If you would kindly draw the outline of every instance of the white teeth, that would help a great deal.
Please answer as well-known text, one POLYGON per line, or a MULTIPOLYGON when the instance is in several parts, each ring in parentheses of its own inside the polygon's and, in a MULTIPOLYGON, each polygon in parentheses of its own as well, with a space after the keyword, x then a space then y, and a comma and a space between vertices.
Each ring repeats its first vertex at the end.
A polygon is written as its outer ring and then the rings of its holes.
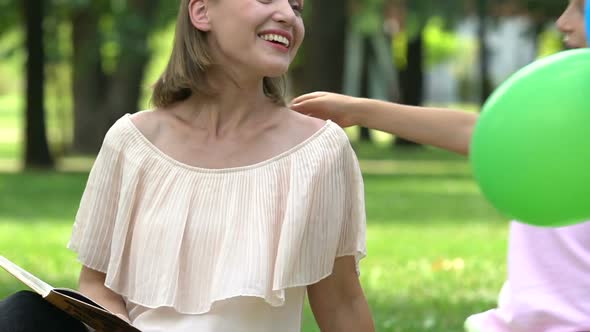
POLYGON ((290 42, 289 41, 286 37, 275 34, 264 34, 260 36, 263 39, 267 41, 271 41, 278 42, 282 44, 286 47, 288 47, 290 46, 290 42))

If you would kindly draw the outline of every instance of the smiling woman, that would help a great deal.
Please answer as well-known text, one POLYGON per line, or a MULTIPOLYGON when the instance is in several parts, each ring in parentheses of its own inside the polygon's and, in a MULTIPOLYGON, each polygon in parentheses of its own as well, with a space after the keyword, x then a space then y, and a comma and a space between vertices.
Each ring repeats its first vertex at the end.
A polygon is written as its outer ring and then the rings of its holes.
POLYGON ((168 65, 154 87, 153 98, 154 110, 122 117, 109 130, 89 177, 78 211, 69 245, 83 265, 79 280, 80 291, 141 330, 154 332, 223 331, 246 332, 299 332, 306 293, 321 331, 374 331, 373 322, 358 277, 360 259, 365 256, 365 217, 363 183, 357 159, 343 130, 335 124, 303 116, 285 107, 281 78, 287 71, 303 40, 305 31, 301 13, 303 2, 288 0, 181 0, 174 45, 168 65))
POLYGON ((251 50, 256 44, 252 38, 267 40, 279 36, 288 39, 288 45, 279 49, 286 54, 278 67, 268 67, 264 77, 264 90, 266 95, 280 105, 284 105, 281 76, 285 73, 290 63, 296 54, 304 36, 304 26, 301 17, 302 3, 269 0, 238 3, 232 0, 223 1, 184 1, 179 11, 174 49, 168 66, 161 78, 156 83, 152 100, 156 107, 166 107, 191 95, 211 96, 212 90, 211 83, 206 77, 208 72, 215 67, 230 68, 228 61, 239 63, 246 65, 256 58, 259 66, 261 57, 252 58, 251 50), (272 31, 264 31, 265 26, 259 26, 272 14, 273 18, 288 25, 274 26, 272 31), (283 12, 276 12, 276 7, 281 4, 283 12), (216 47, 214 49, 210 43, 213 39, 216 47), (284 15, 285 8, 291 13, 284 15), (216 38, 219 36, 228 36, 225 38, 216 38), (275 12, 269 12, 274 7, 275 12), (247 30, 245 24, 250 26, 247 30))

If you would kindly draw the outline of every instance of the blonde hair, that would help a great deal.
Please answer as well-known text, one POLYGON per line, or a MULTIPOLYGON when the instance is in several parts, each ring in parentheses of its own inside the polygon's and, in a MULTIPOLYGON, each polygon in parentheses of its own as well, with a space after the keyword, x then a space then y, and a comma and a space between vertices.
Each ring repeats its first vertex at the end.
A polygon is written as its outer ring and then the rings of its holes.
MULTIPOLYGON (((211 57, 207 37, 207 33, 199 30, 192 25, 189 14, 189 0, 181 0, 177 22, 172 53, 166 68, 153 87, 151 102, 155 107, 162 108, 168 107, 177 102, 185 100, 194 94, 204 96, 213 96, 217 93, 209 86, 207 79, 207 73, 210 68, 215 65, 211 57)), ((263 90, 265 95, 278 105, 285 106, 284 96, 285 86, 284 77, 273 78, 263 77, 263 90)))

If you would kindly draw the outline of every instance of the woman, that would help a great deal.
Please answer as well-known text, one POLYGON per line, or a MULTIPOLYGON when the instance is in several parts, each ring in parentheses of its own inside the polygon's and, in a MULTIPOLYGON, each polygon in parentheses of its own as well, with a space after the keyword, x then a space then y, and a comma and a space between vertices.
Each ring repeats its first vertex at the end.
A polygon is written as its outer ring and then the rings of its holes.
POLYGON ((80 291, 143 331, 183 332, 188 331, 300 331, 303 302, 306 292, 321 331, 374 331, 373 322, 358 277, 358 262, 365 254, 365 223, 362 179, 356 158, 342 129, 333 123, 306 117, 286 108, 282 98, 280 77, 285 74, 303 39, 304 27, 301 15, 303 0, 182 0, 180 6, 174 46, 169 64, 155 86, 152 99, 156 110, 125 116, 117 121, 107 134, 88 181, 76 219, 69 247, 76 252, 83 266, 80 276, 80 291))

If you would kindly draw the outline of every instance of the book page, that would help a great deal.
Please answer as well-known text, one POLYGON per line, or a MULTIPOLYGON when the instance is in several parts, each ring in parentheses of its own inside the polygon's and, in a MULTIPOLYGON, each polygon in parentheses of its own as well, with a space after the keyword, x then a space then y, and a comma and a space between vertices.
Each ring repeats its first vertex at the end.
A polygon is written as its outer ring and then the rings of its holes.
POLYGON ((46 300, 75 318, 100 331, 119 332, 141 332, 121 318, 113 314, 97 303, 80 293, 73 290, 60 288, 56 289, 10 261, 4 257, 0 255, 0 266, 15 277, 40 295, 46 300))
POLYGON ((49 294, 53 287, 41 280, 4 257, 0 255, 0 266, 19 280, 36 292, 45 298, 49 294))
POLYGON ((55 288, 54 287, 53 292, 67 296, 71 297, 79 301, 83 302, 101 309, 105 311, 109 312, 109 310, 94 301, 88 297, 77 291, 69 289, 63 288, 55 288))

